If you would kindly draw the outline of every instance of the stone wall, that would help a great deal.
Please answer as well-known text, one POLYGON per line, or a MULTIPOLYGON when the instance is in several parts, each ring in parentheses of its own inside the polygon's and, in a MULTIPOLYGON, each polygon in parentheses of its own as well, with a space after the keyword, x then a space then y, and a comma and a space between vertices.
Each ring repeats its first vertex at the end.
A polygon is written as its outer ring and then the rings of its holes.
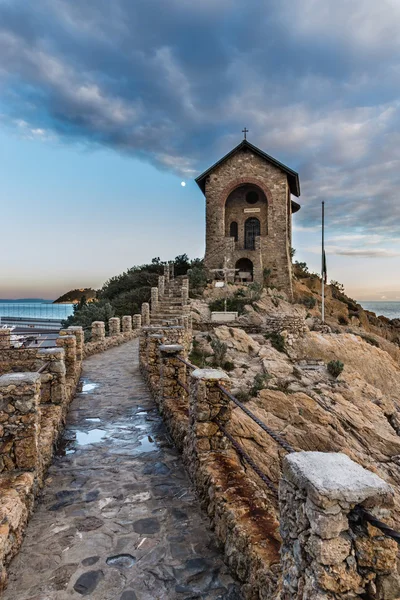
POLYGON ((57 440, 64 426, 69 404, 73 397, 80 377, 83 358, 111 347, 121 344, 138 336, 140 331, 140 319, 136 318, 134 322, 137 328, 133 330, 131 316, 122 318, 123 333, 120 332, 120 320, 114 318, 109 325, 111 336, 105 337, 105 323, 96 321, 92 326, 92 340, 84 344, 84 330, 80 327, 71 327, 61 331, 56 341, 57 347, 47 348, 9 348, 10 337, 5 329, 1 338, 0 357, 0 594, 6 583, 6 568, 19 549, 27 522, 34 506, 34 499, 43 484, 45 472, 51 461, 57 440))
MULTIPOLYGON (((387 521, 393 493, 389 485, 374 474, 364 469, 343 455, 307 452, 293 453, 284 459, 283 478, 280 484, 280 530, 271 508, 277 501, 273 492, 261 481, 249 476, 228 435, 233 404, 219 386, 229 390, 229 378, 223 371, 212 369, 192 369, 187 364, 187 347, 183 342, 185 333, 172 327, 143 329, 140 344, 140 366, 174 442, 182 452, 185 465, 194 483, 203 508, 207 512, 218 539, 224 550, 227 562, 243 585, 243 597, 247 600, 358 600, 394 600, 400 598, 400 582, 396 570, 397 544, 382 535, 381 531, 355 520, 353 509, 362 504, 387 521), (315 476, 317 462, 321 476, 315 476)), ((292 326, 300 329, 302 324, 293 321, 292 326)), ((279 325, 288 327, 289 322, 280 321, 279 325)))
POLYGON ((378 476, 363 468, 342 453, 300 452, 289 455, 283 462, 283 476, 280 483, 280 527, 282 538, 282 581, 281 600, 335 600, 347 598, 364 598, 386 600, 394 600, 400 596, 400 581, 396 571, 398 547, 394 540, 383 536, 381 531, 359 521, 352 512, 356 506, 365 505, 378 516, 390 517, 387 508, 393 504, 393 489, 378 476))

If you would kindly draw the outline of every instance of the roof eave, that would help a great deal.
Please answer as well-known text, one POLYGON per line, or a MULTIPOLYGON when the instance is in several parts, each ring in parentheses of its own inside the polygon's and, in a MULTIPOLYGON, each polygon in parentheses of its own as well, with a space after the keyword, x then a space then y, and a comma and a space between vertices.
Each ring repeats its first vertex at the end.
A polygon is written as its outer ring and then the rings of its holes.
POLYGON ((298 173, 294 171, 282 163, 281 163, 258 148, 246 140, 241 140, 243 141, 239 144, 195 179, 196 183, 205 195, 205 182, 208 175, 218 166, 239 150, 240 148, 245 147, 249 148, 254 152, 284 172, 285 172, 288 178, 289 186, 291 193, 297 197, 300 197, 300 186, 298 173))

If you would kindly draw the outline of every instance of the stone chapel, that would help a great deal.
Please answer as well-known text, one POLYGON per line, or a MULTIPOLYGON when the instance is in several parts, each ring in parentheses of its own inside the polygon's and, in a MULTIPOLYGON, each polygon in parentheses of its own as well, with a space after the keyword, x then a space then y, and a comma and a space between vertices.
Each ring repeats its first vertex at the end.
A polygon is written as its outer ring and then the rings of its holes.
POLYGON ((298 174, 244 139, 241 143, 195 179, 206 198, 206 240, 205 263, 208 269, 229 269, 231 280, 263 283, 264 271, 269 268, 271 283, 291 295, 292 291, 291 270, 291 244, 292 214, 299 210, 301 206, 290 197, 300 197, 300 187, 298 174))

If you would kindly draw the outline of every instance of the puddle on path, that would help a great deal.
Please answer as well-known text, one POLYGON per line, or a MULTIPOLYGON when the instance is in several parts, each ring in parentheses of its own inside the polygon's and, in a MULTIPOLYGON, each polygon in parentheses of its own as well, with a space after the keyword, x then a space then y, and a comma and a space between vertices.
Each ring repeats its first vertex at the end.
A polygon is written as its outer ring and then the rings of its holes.
POLYGON ((81 446, 96 443, 102 440, 106 436, 106 431, 99 429, 94 429, 87 431, 76 431, 76 443, 81 446))
POLYGON ((120 555, 111 556, 106 559, 106 564, 110 566, 118 567, 123 568, 129 568, 133 566, 136 562, 136 558, 129 554, 118 554, 120 555))
POLYGON ((82 385, 81 393, 86 394, 90 393, 95 389, 99 386, 98 385, 97 383, 93 383, 83 380, 82 385))
POLYGON ((157 451, 158 449, 157 443, 156 443, 150 435, 146 435, 140 438, 139 437, 140 447, 138 448, 138 452, 142 453, 143 452, 148 452, 157 451))

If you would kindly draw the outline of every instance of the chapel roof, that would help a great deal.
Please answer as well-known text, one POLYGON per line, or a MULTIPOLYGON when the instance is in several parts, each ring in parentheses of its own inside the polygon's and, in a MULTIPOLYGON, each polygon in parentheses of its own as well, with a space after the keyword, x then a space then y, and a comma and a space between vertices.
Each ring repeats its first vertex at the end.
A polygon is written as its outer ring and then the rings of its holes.
MULTIPOLYGON (((299 197, 300 195, 300 185, 298 173, 264 152, 260 149, 244 139, 234 148, 195 179, 202 192, 205 193, 205 184, 207 176, 218 166, 242 149, 248 149, 287 174, 290 191, 294 196, 299 197)), ((298 207, 297 211, 301 207, 295 203, 298 207)))

